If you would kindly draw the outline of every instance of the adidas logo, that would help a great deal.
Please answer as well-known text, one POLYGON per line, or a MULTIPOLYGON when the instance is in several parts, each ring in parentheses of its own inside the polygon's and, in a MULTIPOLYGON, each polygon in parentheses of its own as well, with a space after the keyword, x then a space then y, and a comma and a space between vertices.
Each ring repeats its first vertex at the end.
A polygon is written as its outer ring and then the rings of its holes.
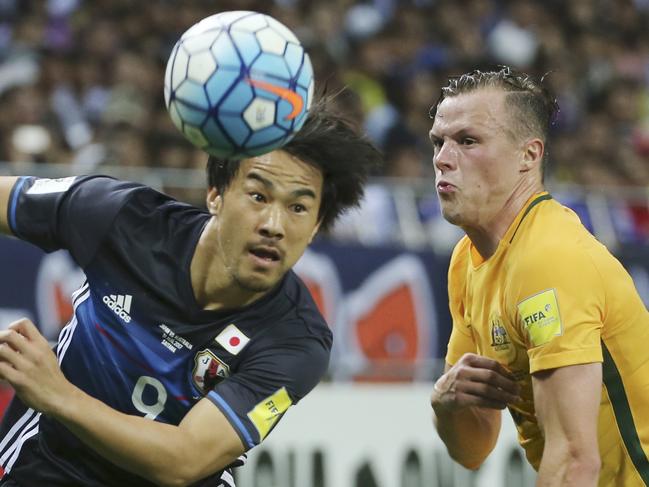
POLYGON ((111 295, 103 297, 103 302, 112 310, 126 323, 130 323, 131 319, 129 314, 131 309, 132 297, 131 295, 111 295))

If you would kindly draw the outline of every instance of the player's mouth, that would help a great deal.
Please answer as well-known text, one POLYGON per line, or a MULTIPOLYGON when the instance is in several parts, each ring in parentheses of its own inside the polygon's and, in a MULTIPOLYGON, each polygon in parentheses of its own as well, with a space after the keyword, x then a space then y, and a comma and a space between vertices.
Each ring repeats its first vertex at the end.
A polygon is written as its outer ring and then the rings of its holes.
POLYGON ((278 264, 281 260, 281 253, 277 248, 269 246, 254 246, 249 249, 249 254, 253 260, 256 264, 261 266, 266 267, 272 266, 278 264))
POLYGON ((439 180, 436 185, 438 193, 441 194, 447 194, 455 192, 457 189, 457 187, 450 183, 444 180, 439 180))

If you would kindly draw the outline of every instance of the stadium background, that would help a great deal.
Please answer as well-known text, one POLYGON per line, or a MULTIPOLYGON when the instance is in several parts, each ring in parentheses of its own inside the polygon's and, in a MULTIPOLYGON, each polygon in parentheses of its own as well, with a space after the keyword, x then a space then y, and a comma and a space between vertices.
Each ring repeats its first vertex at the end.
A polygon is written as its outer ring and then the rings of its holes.
MULTIPOLYGON (((328 235, 323 235, 296 268, 308 283, 335 332, 336 340, 328 381, 289 414, 240 475, 240 486, 375 486, 532 485, 533 476, 523 464, 509 423, 494 456, 476 475, 451 464, 432 431, 427 399, 430 382, 439 372, 450 327, 445 290, 449 252, 461 233, 440 218, 433 186, 428 112, 446 76, 505 63, 542 76, 557 94, 561 110, 550 135, 547 185, 556 198, 576 210, 588 228, 620 258, 633 275, 646 304, 649 299, 649 0, 506 1, 502 0, 284 0, 266 1, 148 0, 0 0, 0 174, 32 174, 53 177, 100 172, 145 182, 188 202, 203 205, 205 155, 188 144, 172 125, 163 104, 162 83, 166 58, 180 34, 199 19, 223 10, 256 10, 271 14, 294 30, 312 56, 318 88, 338 95, 338 107, 367 132, 386 155, 384 170, 374 175, 361 211, 347 215, 328 235)), ((0 242, 0 326, 23 314, 32 317, 52 340, 71 311, 67 297, 83 277, 64 253, 45 256, 33 247, 3 237, 0 242)))

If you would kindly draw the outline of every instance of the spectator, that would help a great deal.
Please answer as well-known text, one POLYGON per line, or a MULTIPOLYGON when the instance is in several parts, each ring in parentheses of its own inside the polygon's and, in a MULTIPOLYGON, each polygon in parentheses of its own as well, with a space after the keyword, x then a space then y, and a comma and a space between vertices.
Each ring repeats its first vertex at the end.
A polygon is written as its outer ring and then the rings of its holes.
MULTIPOLYGON (((297 32, 311 54, 318 82, 332 92, 347 86, 354 94, 343 107, 394 160, 385 166, 394 174, 426 174, 429 158, 422 147, 406 150, 385 147, 395 127, 416 138, 425 139, 425 114, 416 111, 423 104, 432 104, 439 88, 437 80, 469 68, 492 66, 504 60, 539 75, 548 74, 548 82, 558 95, 562 109, 550 135, 549 178, 559 181, 588 183, 646 185, 645 169, 649 164, 649 29, 649 11, 643 2, 606 2, 595 8, 589 0, 567 2, 534 0, 514 1, 479 0, 415 2, 343 0, 245 1, 226 0, 219 4, 219 11, 248 9, 266 12, 280 19, 297 32), (587 151, 577 167, 568 145, 587 151), (396 170, 406 158, 409 170, 396 170), (631 151, 610 150, 628 145, 631 151)), ((178 135, 166 112, 162 97, 162 82, 167 56, 180 34, 199 19, 215 13, 214 6, 199 0, 179 0, 157 1, 150 9, 135 9, 129 0, 63 1, 22 0, 18 2, 3 2, 0 25, 0 96, 3 113, 2 127, 35 123, 43 125, 54 145, 36 158, 56 162, 86 161, 86 168, 103 163, 156 166, 169 164, 158 159, 158 141, 162 137, 178 135), (115 156, 113 136, 116 123, 121 138, 145 137, 137 151, 138 161, 115 156), (6 94, 16 86, 23 86, 16 91, 19 100, 6 94), (29 104, 26 110, 16 108, 17 104, 29 104), (30 93, 28 102, 22 94, 30 93)), ((3 130, 0 151, 2 159, 15 160, 26 156, 11 145, 10 135, 3 130)), ((191 153, 188 141, 179 141, 191 153)))

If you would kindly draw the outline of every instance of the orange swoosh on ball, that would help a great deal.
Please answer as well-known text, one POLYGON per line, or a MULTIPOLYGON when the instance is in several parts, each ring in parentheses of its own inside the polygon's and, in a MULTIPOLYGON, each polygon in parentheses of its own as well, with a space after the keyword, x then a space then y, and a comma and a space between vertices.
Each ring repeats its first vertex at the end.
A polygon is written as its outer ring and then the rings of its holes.
POLYGON ((263 89, 276 95, 289 102, 292 107, 292 112, 285 117, 285 120, 291 120, 297 117, 302 110, 304 103, 302 97, 295 92, 291 90, 263 81, 246 78, 246 82, 255 87, 263 89))

